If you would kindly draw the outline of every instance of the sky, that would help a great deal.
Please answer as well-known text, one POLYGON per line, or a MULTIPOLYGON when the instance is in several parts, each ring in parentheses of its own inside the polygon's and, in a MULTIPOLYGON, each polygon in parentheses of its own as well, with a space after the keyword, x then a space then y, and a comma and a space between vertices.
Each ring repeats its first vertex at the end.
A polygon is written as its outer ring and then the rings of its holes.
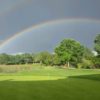
POLYGON ((80 42, 84 45, 90 48, 93 48, 93 41, 96 35, 96 34, 100 33, 100 11, 99 13, 100 5, 100 0, 0 0, 0 53, 8 53, 27 52, 38 52, 46 50, 52 52, 54 52, 53 51, 55 47, 62 39, 67 38, 72 38, 80 42))

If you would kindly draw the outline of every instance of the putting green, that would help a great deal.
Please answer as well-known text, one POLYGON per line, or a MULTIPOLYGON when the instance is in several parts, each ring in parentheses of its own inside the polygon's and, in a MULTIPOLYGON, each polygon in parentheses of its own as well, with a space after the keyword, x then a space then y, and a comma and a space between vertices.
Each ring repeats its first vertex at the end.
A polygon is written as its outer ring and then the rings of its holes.
POLYGON ((67 78, 65 77, 52 76, 0 76, 0 81, 8 81, 6 80, 13 81, 37 81, 50 80, 57 80, 67 78))

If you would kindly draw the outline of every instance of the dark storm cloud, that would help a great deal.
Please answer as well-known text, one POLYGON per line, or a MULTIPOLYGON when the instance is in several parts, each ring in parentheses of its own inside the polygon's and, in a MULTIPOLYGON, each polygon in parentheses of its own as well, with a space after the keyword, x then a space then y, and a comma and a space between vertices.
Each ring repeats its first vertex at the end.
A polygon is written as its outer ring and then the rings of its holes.
POLYGON ((47 50, 51 52, 53 52, 53 50, 58 44, 62 39, 67 38, 72 38, 80 42, 85 46, 92 48, 93 47, 93 43, 95 35, 100 32, 100 22, 88 20, 82 20, 84 19, 79 20, 75 20, 69 19, 71 20, 66 19, 65 20, 55 21, 39 25, 40 26, 34 27, 25 31, 21 33, 15 37, 6 42, 7 43, 2 44, 1 49, 0 47, 0 52, 14 53, 21 52, 38 52, 42 51, 47 50))
MULTIPOLYGON (((8 38, 10 38, 10 37, 18 32, 22 31, 27 28, 40 23, 45 22, 49 20, 63 19, 68 18, 81 18, 98 19, 98 20, 100 19, 100 15, 99 11, 100 7, 100 0, 3 0, 1 1, 0 2, 0 41, 4 41, 8 38)), ((78 33, 82 32, 83 33, 84 31, 84 34, 87 35, 91 29, 86 32, 81 28, 81 31, 78 33)), ((94 28, 95 26, 95 29, 99 27, 98 25, 94 26, 92 25, 88 25, 94 28)), ((97 30, 95 30, 93 34, 94 35, 99 31, 97 30)), ((88 38, 87 41, 86 39, 87 43, 88 43, 88 38)), ((80 26, 77 27, 81 27, 81 25, 80 26)), ((74 31, 73 34, 74 36, 74 31)), ((86 28, 88 27, 84 27, 86 28)), ((70 34, 72 34, 71 32, 70 34)), ((90 37, 89 39, 91 39, 90 37)))

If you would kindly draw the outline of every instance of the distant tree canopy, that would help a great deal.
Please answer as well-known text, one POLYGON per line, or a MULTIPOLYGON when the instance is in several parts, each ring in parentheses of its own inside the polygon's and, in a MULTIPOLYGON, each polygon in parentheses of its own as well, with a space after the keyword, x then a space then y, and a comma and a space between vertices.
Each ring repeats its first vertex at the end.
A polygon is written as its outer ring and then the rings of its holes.
POLYGON ((10 56, 4 53, 2 54, 0 54, 0 64, 7 64, 9 62, 10 58, 10 56))
POLYGON ((54 52, 55 53, 50 53, 47 51, 40 52, 35 54, 31 53, 27 53, 14 55, 4 54, 6 53, 0 54, 0 64, 12 65, 13 64, 25 64, 40 63, 41 65, 45 65, 58 66, 74 67, 81 68, 100 68, 100 34, 98 35, 97 35, 94 41, 95 47, 94 45, 94 49, 98 54, 96 57, 89 48, 85 47, 78 42, 78 41, 71 39, 65 39, 61 41, 57 47, 55 47, 54 52))
POLYGON ((52 61, 52 56, 49 52, 45 51, 43 52, 41 52, 35 55, 34 60, 34 62, 41 63, 39 64, 51 65, 52 61))
POLYGON ((31 54, 26 53, 28 54, 24 53, 26 54, 15 55, 1 54, 0 55, 0 64, 8 64, 6 65, 13 64, 22 64, 29 63, 33 63, 33 60, 31 54))

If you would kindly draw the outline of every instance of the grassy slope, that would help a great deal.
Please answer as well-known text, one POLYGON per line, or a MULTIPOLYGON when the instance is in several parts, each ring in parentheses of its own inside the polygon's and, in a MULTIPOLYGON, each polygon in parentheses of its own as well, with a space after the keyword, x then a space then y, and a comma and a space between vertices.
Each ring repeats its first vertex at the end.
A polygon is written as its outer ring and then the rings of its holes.
POLYGON ((45 68, 46 69, 39 68, 35 68, 35 67, 30 71, 32 72, 26 72, 26 71, 10 74, 0 74, 0 100, 100 100, 100 70, 69 70, 63 69, 45 68))

